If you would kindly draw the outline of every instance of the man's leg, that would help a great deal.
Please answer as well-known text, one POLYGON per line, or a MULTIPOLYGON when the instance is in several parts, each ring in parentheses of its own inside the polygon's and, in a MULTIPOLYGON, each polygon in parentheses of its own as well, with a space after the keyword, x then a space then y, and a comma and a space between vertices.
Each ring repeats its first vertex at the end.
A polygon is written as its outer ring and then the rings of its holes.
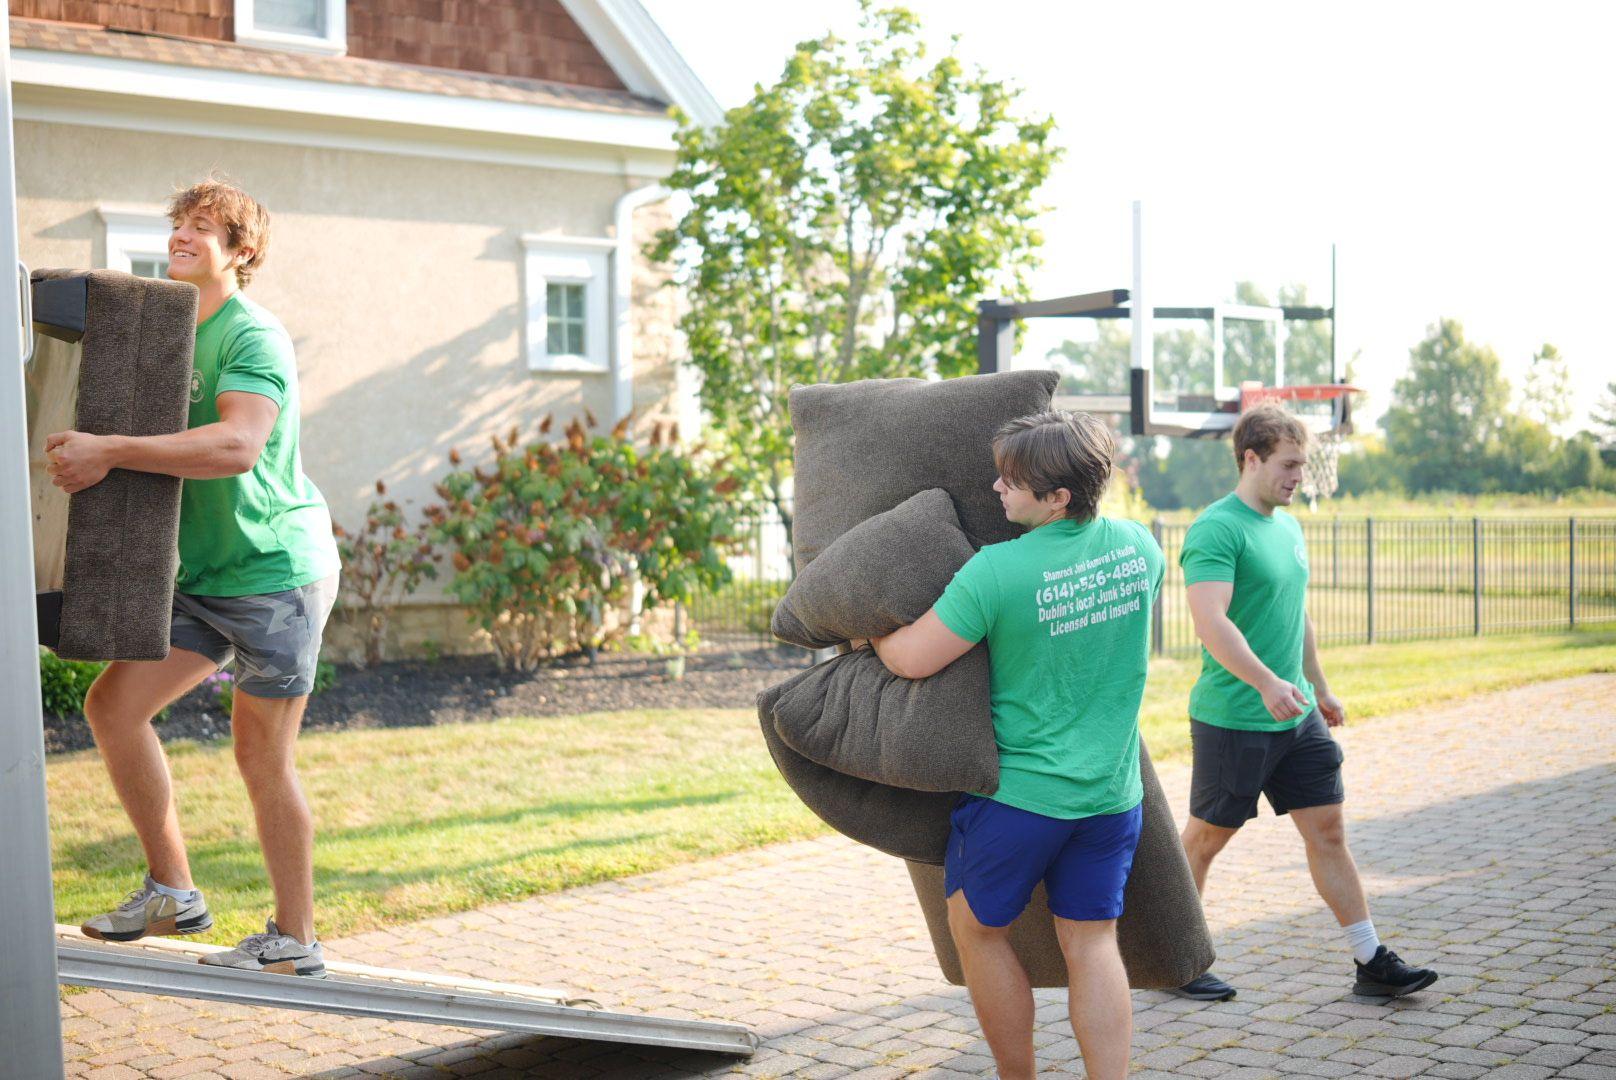
POLYGON ((1054 917, 1055 928, 1069 972, 1069 1007, 1071 1022, 1090 1080, 1122 1080, 1127 1075, 1132 1029, 1132 1010, 1127 977, 1117 944, 1115 920, 1077 921, 1054 917))
POLYGON ((989 927, 980 922, 970 908, 963 888, 947 897, 950 930, 960 957, 972 1003, 1002 1080, 1031 1080, 1035 1072, 1033 1042, 1034 1002, 1028 978, 1010 943, 1008 927, 989 927))
POLYGON ((312 865, 313 819, 300 785, 295 766, 295 742, 308 697, 261 698, 237 688, 232 718, 235 757, 253 805, 258 835, 275 898, 275 922, 280 931, 306 944, 314 941, 312 865))
POLYGON ((84 712, 116 792, 140 840, 151 877, 174 890, 194 888, 173 795, 171 776, 164 751, 151 722, 160 710, 190 690, 217 669, 213 659, 175 647, 164 660, 151 662, 113 662, 98 677, 86 697, 84 712))
POLYGON ((1291 810, 1290 814, 1304 841, 1310 872, 1317 891, 1343 927, 1369 919, 1369 911, 1358 870, 1347 843, 1343 804, 1339 803, 1291 810))
POLYGON ((1217 826, 1190 815, 1180 836, 1198 892, 1204 896, 1206 879, 1211 863, 1239 830, 1217 826))

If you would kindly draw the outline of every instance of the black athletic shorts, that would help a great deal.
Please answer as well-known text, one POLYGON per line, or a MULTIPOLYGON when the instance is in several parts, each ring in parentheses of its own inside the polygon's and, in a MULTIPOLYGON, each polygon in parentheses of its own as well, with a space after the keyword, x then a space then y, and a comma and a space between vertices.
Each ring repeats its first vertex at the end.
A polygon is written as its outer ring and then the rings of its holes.
POLYGON ((1316 709, 1294 728, 1277 731, 1248 731, 1223 728, 1192 719, 1193 765, 1190 804, 1190 815, 1222 828, 1238 828, 1257 814, 1258 794, 1265 795, 1277 816, 1296 809, 1343 803, 1344 791, 1341 768, 1345 755, 1316 709))

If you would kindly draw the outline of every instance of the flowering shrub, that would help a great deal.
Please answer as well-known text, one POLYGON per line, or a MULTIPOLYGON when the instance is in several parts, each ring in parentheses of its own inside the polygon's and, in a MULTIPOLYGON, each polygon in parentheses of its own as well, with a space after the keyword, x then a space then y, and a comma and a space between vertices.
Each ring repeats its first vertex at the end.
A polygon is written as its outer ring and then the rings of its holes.
MULTIPOLYGON (((739 485, 723 466, 700 463, 701 448, 687 454, 677 446, 677 432, 657 426, 647 449, 632 444, 626 418, 607 435, 593 434, 594 416, 568 424, 562 441, 520 442, 518 429, 492 439, 493 464, 463 470, 458 452, 449 453, 453 469, 436 489, 443 504, 426 508, 432 538, 450 547, 454 574, 449 590, 472 609, 472 619, 490 635, 501 663, 524 670, 544 657, 596 647, 627 632, 627 617, 608 629, 606 612, 628 604, 634 579, 641 583, 643 608, 689 597, 730 579, 724 556, 735 546, 736 523, 746 508, 736 496, 739 485)), ((539 426, 540 437, 550 435, 552 418, 539 426)))
POLYGON ((343 594, 339 612, 344 619, 360 625, 363 634, 365 667, 375 666, 383 660, 385 635, 390 614, 404 596, 414 592, 424 578, 435 578, 441 556, 433 551, 424 523, 411 527, 401 506, 387 497, 384 482, 376 480, 376 497, 367 510, 364 526, 352 532, 333 522, 333 528, 342 562, 341 586, 343 594))

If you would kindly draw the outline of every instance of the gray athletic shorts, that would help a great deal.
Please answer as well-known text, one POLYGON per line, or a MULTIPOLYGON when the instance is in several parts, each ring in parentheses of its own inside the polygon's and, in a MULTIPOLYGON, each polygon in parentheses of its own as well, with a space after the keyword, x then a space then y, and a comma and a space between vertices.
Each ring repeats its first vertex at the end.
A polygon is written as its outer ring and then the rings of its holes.
POLYGON ((1234 830, 1257 815, 1259 794, 1266 797, 1277 816, 1292 810, 1343 803, 1345 795, 1342 774, 1344 753, 1316 708, 1293 729, 1273 731, 1230 730, 1191 719, 1193 751, 1190 814, 1210 824, 1234 830))
POLYGON ((338 574, 283 592, 232 597, 174 594, 171 625, 171 646, 207 656, 221 669, 235 658, 235 688, 261 698, 292 698, 310 694, 320 653, 323 629, 338 594, 338 574))

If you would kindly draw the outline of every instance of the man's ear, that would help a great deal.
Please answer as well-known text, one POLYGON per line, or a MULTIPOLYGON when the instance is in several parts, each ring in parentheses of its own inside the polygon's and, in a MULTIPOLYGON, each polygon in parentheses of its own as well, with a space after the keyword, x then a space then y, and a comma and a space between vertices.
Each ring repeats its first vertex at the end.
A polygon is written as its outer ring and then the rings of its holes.
POLYGON ((1072 494, 1069 489, 1063 487, 1055 489, 1052 493, 1050 497, 1054 502, 1057 509, 1064 511, 1069 507, 1072 501, 1072 494))

